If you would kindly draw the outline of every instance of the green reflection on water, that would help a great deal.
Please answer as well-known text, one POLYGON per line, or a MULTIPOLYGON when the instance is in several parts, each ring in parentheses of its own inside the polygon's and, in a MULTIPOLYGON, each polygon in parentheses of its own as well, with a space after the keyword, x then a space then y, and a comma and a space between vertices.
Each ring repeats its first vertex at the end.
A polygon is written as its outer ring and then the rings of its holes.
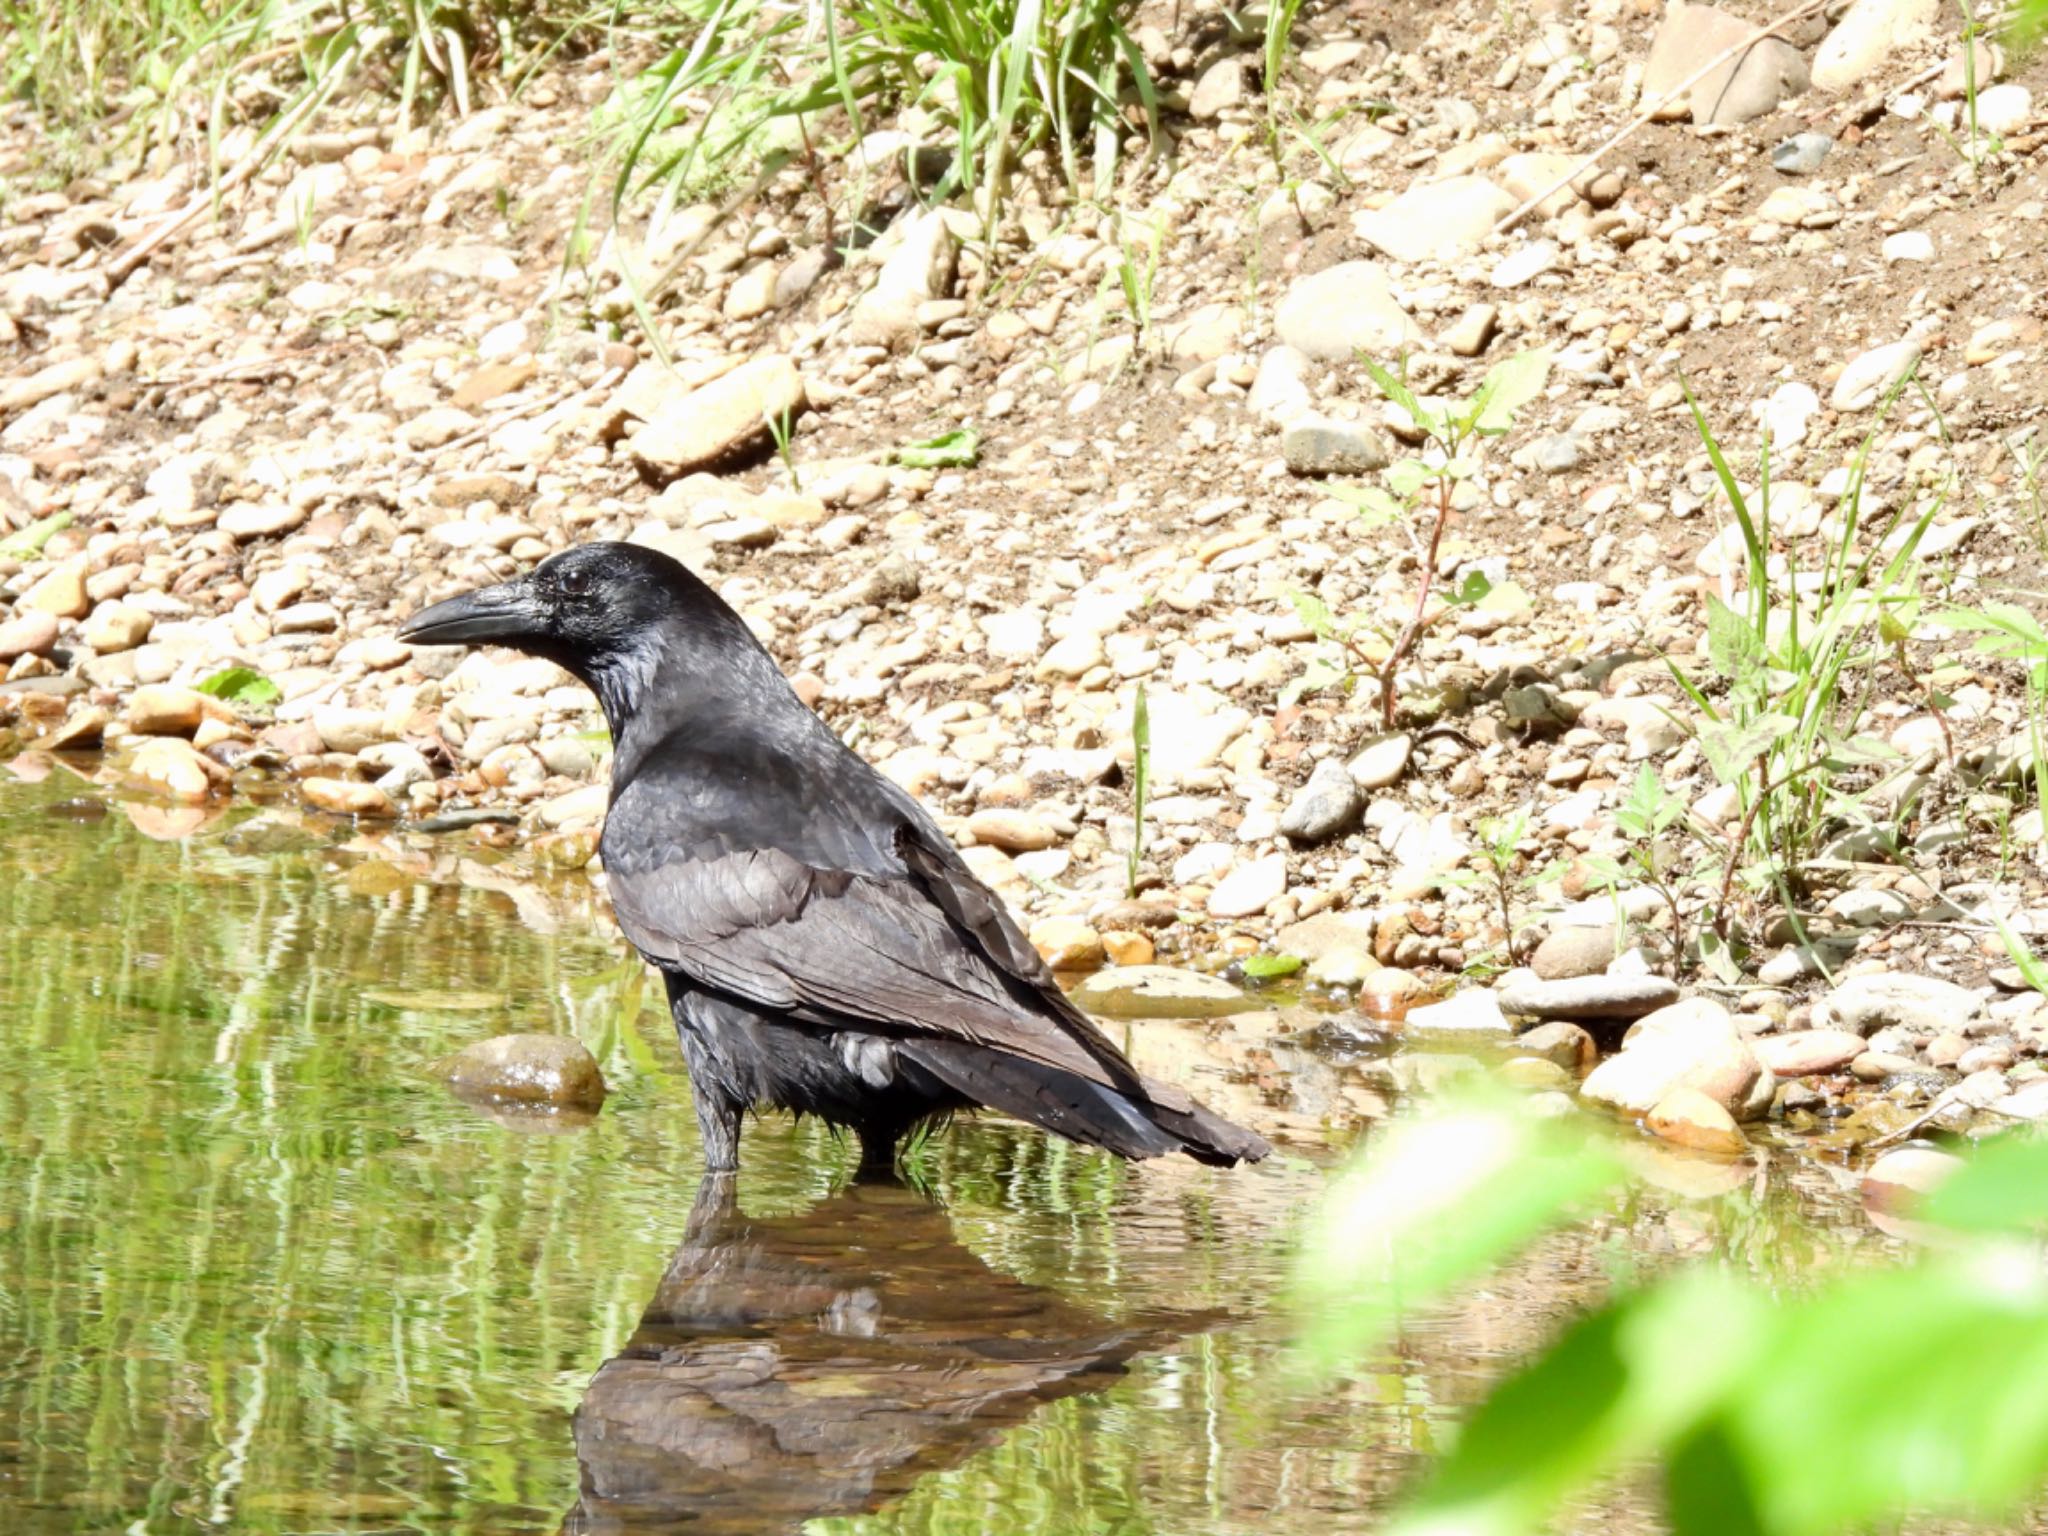
MULTIPOLYGON (((25 1536, 91 1532, 556 1532, 580 1496, 571 1417, 597 1370, 629 1345, 684 1233, 700 1165, 686 1091, 659 998, 578 879, 550 885, 461 839, 333 838, 273 811, 216 821, 175 842, 142 837, 119 806, 94 821, 49 814, 85 788, 60 771, 41 784, 0 784, 0 1530, 25 1536), (560 1134, 514 1130, 448 1099, 426 1068, 465 1042, 512 1029, 574 1031, 597 1053, 614 1093, 594 1125, 560 1134)), ((1106 1388, 1046 1402, 882 1511, 812 1520, 820 1535, 1362 1532, 1505 1359, 1535 1346, 1578 1299, 1606 1286, 1608 1259, 1657 1252, 1644 1233, 1771 1252, 1777 1223, 1749 1203, 1687 1205, 1641 1196, 1601 1230, 1559 1236, 1454 1316, 1416 1329, 1386 1360, 1302 1404, 1275 1398, 1285 1325, 1271 1315, 1292 1223, 1321 1180, 1296 1158, 1230 1174, 1160 1163, 1139 1172, 1015 1126, 960 1123, 916 1158, 955 1243, 981 1265, 1106 1320, 1183 1316, 1106 1388)), ((772 1118, 748 1128, 739 1203, 754 1216, 798 1216, 844 1185, 851 1154, 819 1127, 772 1118)))

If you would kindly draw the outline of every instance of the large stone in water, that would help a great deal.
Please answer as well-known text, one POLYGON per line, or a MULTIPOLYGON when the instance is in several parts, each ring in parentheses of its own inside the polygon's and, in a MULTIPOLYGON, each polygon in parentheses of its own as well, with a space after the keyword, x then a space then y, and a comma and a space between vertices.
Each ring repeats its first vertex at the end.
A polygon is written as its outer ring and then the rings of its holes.
POLYGON ((1205 1018, 1258 1009, 1261 1003, 1220 978, 1176 967, 1146 965, 1113 967, 1097 972, 1073 990, 1071 1000, 1087 1011, 1109 1017, 1132 1018, 1205 1018))
POLYGON ((436 1070, 456 1095, 478 1101, 564 1108, 594 1108, 602 1104, 607 1089, 597 1062, 583 1045, 572 1036, 532 1033, 498 1036, 471 1044, 438 1064, 436 1070))

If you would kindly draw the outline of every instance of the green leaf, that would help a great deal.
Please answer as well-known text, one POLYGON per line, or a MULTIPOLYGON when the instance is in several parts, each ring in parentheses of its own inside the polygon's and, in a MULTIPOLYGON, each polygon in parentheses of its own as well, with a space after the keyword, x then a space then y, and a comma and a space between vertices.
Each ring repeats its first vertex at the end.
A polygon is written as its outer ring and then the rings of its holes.
POLYGON ((1446 424, 1440 415, 1426 409, 1404 380, 1369 358, 1360 357, 1360 361, 1382 392, 1408 415, 1417 428, 1429 437, 1440 438, 1444 436, 1446 424))
POLYGON ((1736 783, 1755 771, 1756 760, 1769 752, 1775 743, 1797 731, 1800 722, 1795 718, 1784 714, 1766 713, 1746 722, 1727 721, 1704 723, 1697 734, 1701 748, 1718 780, 1723 783, 1736 783))
POLYGON ((930 439, 898 449, 895 456, 898 463, 913 468, 971 467, 978 462, 979 434, 974 428, 958 428, 930 439))
POLYGON ((1656 1453, 1716 1412, 1756 1364, 1759 1344, 1769 1336, 1767 1305, 1760 1296, 1729 1278, 1705 1270, 1624 1298, 1576 1324, 1530 1366, 1497 1386, 1468 1422, 1410 1512, 1393 1526, 1393 1536, 1503 1536, 1544 1528, 1564 1500, 1625 1463, 1656 1453))
POLYGON ((1739 687, 1746 687, 1756 680, 1762 670, 1763 646, 1754 628, 1716 595, 1709 593, 1707 598, 1709 659, 1717 674, 1739 687))
POLYGON ((1537 1117, 1515 1100, 1474 1094, 1423 1119, 1400 1123, 1335 1180, 1310 1225, 1298 1264, 1296 1305, 1303 1322, 1302 1343, 1307 1364, 1324 1370, 1369 1353, 1393 1331, 1403 1310, 1430 1303, 1514 1252, 1581 1203, 1608 1189, 1622 1173, 1616 1155, 1574 1122, 1537 1117))
POLYGON ((1972 1160, 1929 1194, 1915 1209, 1915 1218, 1960 1231, 1983 1232, 2022 1232, 2048 1223, 2048 1139, 2016 1132, 2002 1135, 1981 1144, 1972 1160))
POLYGON ((1467 572, 1457 586, 1443 594, 1446 603, 1455 607, 1469 607, 1482 602, 1493 590, 1492 583, 1482 571, 1474 569, 1467 572))
POLYGON ((1421 489, 1435 478, 1435 471, 1420 461, 1413 459, 1405 459, 1397 462, 1385 472, 1388 484, 1394 494, 1405 501, 1413 498, 1421 489))
POLYGON ((2048 965, 2035 955, 2023 937, 2007 923, 2003 917, 1994 912, 1992 918, 2008 955, 2028 986, 2038 993, 2048 996, 2048 965))
POLYGON ((0 557, 24 560, 34 558, 54 534, 73 523, 73 512, 61 509, 0 540, 0 557))
POLYGON ((1300 956, 1283 953, 1259 953, 1247 957, 1240 963, 1243 974, 1249 979, 1255 981, 1271 980, 1290 975, 1302 969, 1304 962, 1300 956))
POLYGON ((283 695, 277 684, 253 669, 239 666, 225 669, 210 676, 196 686, 198 692, 233 703, 258 709, 270 707, 280 701, 283 695))
POLYGON ((1315 658, 1308 663, 1301 674, 1282 687, 1278 696, 1278 703, 1284 707, 1297 702, 1300 698, 1342 682, 1350 673, 1324 658, 1315 658))
POLYGON ((1335 621, 1326 603, 1314 593, 1298 590, 1288 592, 1289 601, 1299 618, 1319 639, 1330 640, 1336 632, 1335 621))
MULTIPOLYGON (((1768 1350, 1769 1365, 1731 1397, 1721 1417, 1729 1466, 1770 1536, 1829 1536, 1895 1520, 1907 1510, 1967 1512, 1980 1518, 1998 1516, 2038 1489, 2048 1462, 2048 1289, 2037 1254, 1990 1242, 1950 1260, 1861 1274, 1826 1288, 1785 1313, 1768 1350)), ((1698 1521, 1680 1521, 1681 1529, 1704 1529, 1698 1521)))
POLYGON ((1369 527, 1383 526, 1396 521, 1402 516, 1404 509, 1386 490, 1375 486, 1358 486, 1337 485, 1329 487, 1331 496, 1354 507, 1362 521, 1369 527))
POLYGON ((1489 371, 1474 394, 1472 418, 1475 430, 1483 435, 1493 436, 1504 434, 1512 425, 1515 413, 1540 394, 1547 380, 1552 361, 1552 351, 1546 347, 1515 354, 1489 371))

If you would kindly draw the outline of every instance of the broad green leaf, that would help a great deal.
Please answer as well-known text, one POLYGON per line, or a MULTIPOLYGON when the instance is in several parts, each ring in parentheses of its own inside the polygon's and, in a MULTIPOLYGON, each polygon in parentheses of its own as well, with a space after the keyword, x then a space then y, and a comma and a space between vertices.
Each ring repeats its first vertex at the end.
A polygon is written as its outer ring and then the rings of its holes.
POLYGON ((1371 1352, 1394 1330, 1404 1309, 1427 1305, 1526 1245, 1530 1239, 1615 1183, 1622 1169, 1613 1151, 1575 1122, 1540 1118, 1515 1101, 1476 1095, 1417 1120, 1398 1124, 1333 1182, 1308 1230, 1299 1262, 1296 1307, 1303 1319, 1302 1343, 1310 1369, 1327 1370, 1371 1352))
POLYGON ((1243 974, 1249 979, 1256 981, 1272 980, 1290 975, 1302 969, 1304 962, 1300 956, 1282 953, 1259 953, 1247 957, 1240 963, 1243 974))
POLYGON ((276 704, 283 696, 278 685, 250 667, 230 667, 210 676, 197 685, 197 691, 233 703, 261 709, 276 704))
POLYGON ((970 467, 978 462, 979 434, 974 428, 958 428, 922 442, 911 444, 897 450, 896 459, 903 466, 914 468, 970 467))
POLYGON ((1489 370, 1474 394, 1472 418, 1476 432, 1490 436, 1504 434, 1511 427, 1516 412, 1540 394, 1547 380, 1552 360, 1552 351, 1546 347, 1515 354, 1489 370))
POLYGON ((1277 699, 1281 706, 1291 705, 1302 697, 1340 683, 1349 673, 1324 658, 1315 658, 1308 663, 1301 674, 1282 687, 1277 699))
POLYGON ((1357 486, 1340 485, 1329 487, 1332 496, 1354 507, 1363 521, 1370 527, 1381 526, 1399 520, 1404 510, 1403 506, 1386 490, 1376 486, 1357 486))
POLYGON ((1452 606, 1461 607, 1473 606, 1483 601, 1493 590, 1492 583, 1482 571, 1475 569, 1467 572, 1457 586, 1444 594, 1445 601, 1452 606))
POLYGON ((2048 1284, 2037 1251, 1986 1242, 1959 1256, 1900 1269, 1860 1273, 1787 1308, 1762 1368, 1730 1400, 1721 1418, 1732 1461, 1765 1530, 1773 1536, 1828 1536, 1895 1520, 1907 1510, 1996 1517, 2038 1489, 2048 1470, 2048 1284))
POLYGON ((1982 1143, 1969 1163, 1926 1197, 1915 1210, 1916 1218, 1965 1232, 2019 1232, 2048 1222, 2048 1139, 2015 1131, 1982 1143))
POLYGON ((1697 732, 1701 748, 1718 780, 1723 783, 1735 783, 1757 771, 1757 759, 1769 752, 1776 742, 1797 731, 1799 723, 1794 717, 1769 712, 1746 722, 1707 722, 1697 732))
POLYGON ((1395 495, 1405 501, 1413 498, 1423 487, 1431 482, 1435 473, 1430 467, 1416 459, 1406 459, 1397 462, 1385 472, 1388 484, 1395 495))
POLYGON ((1739 687, 1747 686, 1756 679, 1761 669, 1762 645, 1752 626, 1716 595, 1709 593, 1707 597, 1709 658, 1717 674, 1739 687))
POLYGON ((1770 1334, 1768 1305, 1757 1292, 1708 1269, 1629 1295, 1578 1323, 1526 1368, 1496 1387, 1467 1423, 1413 1507, 1393 1528, 1393 1536, 1502 1536, 1544 1528, 1564 1500, 1620 1467, 1682 1439, 1740 1389, 1770 1334))

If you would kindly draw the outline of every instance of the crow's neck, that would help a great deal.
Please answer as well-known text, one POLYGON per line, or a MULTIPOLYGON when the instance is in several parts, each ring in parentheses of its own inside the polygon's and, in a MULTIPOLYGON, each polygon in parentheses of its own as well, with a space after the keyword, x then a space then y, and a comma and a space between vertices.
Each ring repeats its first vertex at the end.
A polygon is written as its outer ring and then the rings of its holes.
POLYGON ((697 625, 672 620, 649 631, 633 647, 608 654, 577 668, 600 702, 614 745, 613 782, 623 784, 663 741, 681 731, 727 732, 737 728, 754 729, 771 723, 781 703, 797 703, 776 665, 749 633, 706 635, 697 625))

